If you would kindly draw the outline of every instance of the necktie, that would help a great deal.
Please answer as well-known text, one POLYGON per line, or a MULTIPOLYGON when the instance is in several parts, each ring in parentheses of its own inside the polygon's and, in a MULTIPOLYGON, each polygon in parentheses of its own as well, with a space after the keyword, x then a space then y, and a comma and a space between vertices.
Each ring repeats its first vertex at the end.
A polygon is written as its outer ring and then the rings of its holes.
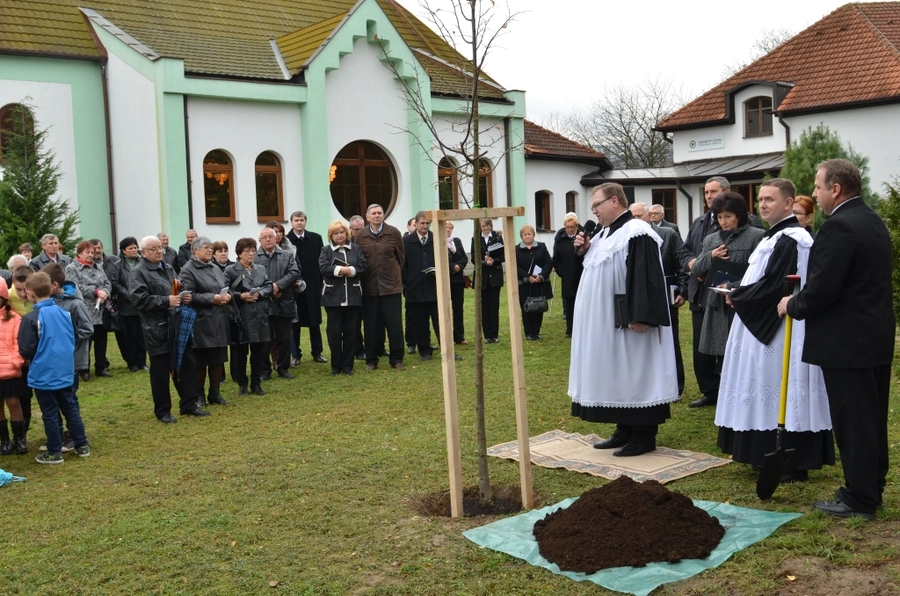
POLYGON ((427 240, 427 237, 423 237, 425 236, 421 237, 420 236, 420 241, 423 246, 424 246, 427 240))

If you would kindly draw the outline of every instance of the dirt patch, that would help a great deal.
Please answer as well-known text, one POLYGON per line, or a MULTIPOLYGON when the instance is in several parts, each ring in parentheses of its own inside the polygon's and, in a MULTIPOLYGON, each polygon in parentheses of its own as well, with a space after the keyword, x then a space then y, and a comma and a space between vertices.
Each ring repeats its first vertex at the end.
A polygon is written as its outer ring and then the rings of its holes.
POLYGON ((652 562, 677 562, 683 559, 706 559, 726 532, 717 518, 696 507, 688 497, 672 492, 654 480, 638 483, 627 477, 623 476, 603 486, 587 491, 570 507, 556 511, 535 523, 534 532, 542 556, 567 571, 593 573, 602 569, 624 566, 640 567, 652 562))
MULTIPOLYGON (((521 488, 508 486, 493 487, 493 500, 486 502, 481 500, 478 486, 464 488, 463 495, 463 513, 465 517, 500 515, 505 515, 522 511, 521 488)), ((422 496, 412 502, 412 508, 422 515, 444 517, 451 517, 451 504, 449 491, 445 491, 422 496)), ((543 500, 535 495, 535 507, 540 507, 543 500)))
POLYGON ((828 563, 822 559, 811 557, 787 558, 778 569, 778 576, 785 583, 776 591, 779 596, 807 595, 812 594, 823 595, 832 594, 844 596, 889 596, 900 594, 900 589, 888 569, 884 566, 864 567, 837 567, 828 563))

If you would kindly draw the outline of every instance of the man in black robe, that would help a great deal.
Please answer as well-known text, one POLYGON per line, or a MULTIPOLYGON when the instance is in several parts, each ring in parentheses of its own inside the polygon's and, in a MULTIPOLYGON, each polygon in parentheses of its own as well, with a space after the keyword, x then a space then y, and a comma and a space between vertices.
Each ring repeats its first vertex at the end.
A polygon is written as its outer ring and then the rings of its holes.
POLYGON ((620 448, 612 454, 618 456, 635 456, 655 450, 658 426, 670 417, 670 403, 678 399, 674 352, 669 335, 671 331, 665 279, 660 259, 659 238, 646 223, 636 221, 627 208, 628 200, 621 185, 608 183, 596 188, 592 194, 592 211, 604 229, 593 241, 580 231, 573 243, 578 253, 586 254, 594 242, 598 255, 588 254, 576 304, 569 387, 569 394, 573 399, 572 414, 587 421, 616 423, 616 430, 609 439, 595 444, 598 449, 620 448), (628 238, 623 272, 620 258, 626 244, 613 240, 618 233, 628 238), (639 356, 647 373, 634 375, 634 360, 639 356), (614 286, 624 273, 624 295, 616 294, 614 286), (607 249, 613 252, 610 256, 600 258, 607 249), (601 383, 595 382, 598 374, 604 379, 601 383))
MULTIPOLYGON (((786 277, 796 274, 798 269, 798 245, 796 240, 787 234, 781 234, 768 258, 763 276, 756 282, 734 288, 727 300, 747 329, 760 344, 769 346, 784 323, 777 313, 777 305, 783 296, 791 292, 786 277)), ((807 481, 809 469, 819 469, 824 465, 833 465, 835 461, 832 434, 830 430, 785 433, 783 445, 785 449, 794 449, 794 454, 782 482, 807 481)), ((791 181, 784 179, 770 179, 761 185, 757 198, 760 215, 770 226, 763 239, 763 243, 787 229, 802 227, 792 212, 795 188, 791 181)), ((737 431, 725 426, 719 426, 718 445, 724 453, 732 454, 734 461, 761 467, 767 454, 775 451, 776 430, 759 430, 737 431)))

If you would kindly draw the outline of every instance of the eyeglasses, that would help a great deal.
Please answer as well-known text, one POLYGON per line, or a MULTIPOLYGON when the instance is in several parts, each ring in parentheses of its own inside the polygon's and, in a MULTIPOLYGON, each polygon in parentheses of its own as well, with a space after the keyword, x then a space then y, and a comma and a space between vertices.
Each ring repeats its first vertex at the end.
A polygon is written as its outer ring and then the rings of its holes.
POLYGON ((798 216, 805 216, 810 215, 803 211, 792 211, 793 215, 798 216))
POLYGON ((600 201, 597 201, 593 203, 592 202, 591 209, 595 209, 604 203, 611 200, 616 196, 612 196, 607 198, 600 201))
POLYGON ((162 251, 162 247, 160 246, 155 246, 151 247, 146 247, 141 250, 144 252, 151 252, 162 251))

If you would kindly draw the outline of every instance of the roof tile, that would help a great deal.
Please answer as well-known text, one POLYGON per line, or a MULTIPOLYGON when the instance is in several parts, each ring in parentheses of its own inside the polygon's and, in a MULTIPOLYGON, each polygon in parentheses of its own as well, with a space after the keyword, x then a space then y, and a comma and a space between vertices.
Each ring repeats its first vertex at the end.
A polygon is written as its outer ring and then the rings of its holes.
POLYGON ((580 144, 562 135, 544 128, 526 119, 524 123, 525 141, 525 153, 527 157, 540 157, 584 160, 588 163, 604 162, 606 158, 604 154, 589 147, 580 144))

